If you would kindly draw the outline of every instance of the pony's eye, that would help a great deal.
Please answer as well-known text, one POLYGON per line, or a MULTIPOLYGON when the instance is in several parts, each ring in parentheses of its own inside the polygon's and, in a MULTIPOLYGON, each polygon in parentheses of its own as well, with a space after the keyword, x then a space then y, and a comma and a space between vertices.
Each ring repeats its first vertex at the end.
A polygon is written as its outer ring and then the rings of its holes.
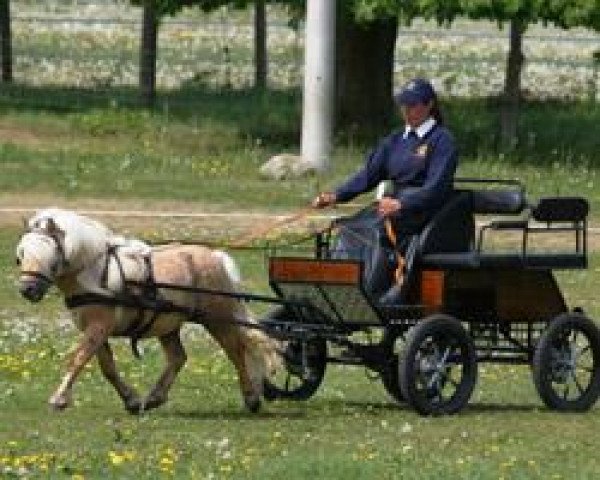
POLYGON ((21 259, 18 257, 16 257, 16 265, 19 266, 21 265, 21 259))

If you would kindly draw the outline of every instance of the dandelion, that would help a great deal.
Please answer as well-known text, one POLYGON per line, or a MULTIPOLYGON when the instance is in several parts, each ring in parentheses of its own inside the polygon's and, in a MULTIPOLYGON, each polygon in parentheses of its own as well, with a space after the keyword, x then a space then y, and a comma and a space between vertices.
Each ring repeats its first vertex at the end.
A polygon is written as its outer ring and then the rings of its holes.
POLYGON ((112 465, 117 466, 121 465, 125 460, 124 456, 113 451, 110 451, 108 454, 110 461, 112 465))
POLYGON ((130 462, 136 459, 136 453, 129 451, 118 452, 112 451, 108 452, 109 459, 112 465, 117 466, 121 465, 126 462, 130 462))

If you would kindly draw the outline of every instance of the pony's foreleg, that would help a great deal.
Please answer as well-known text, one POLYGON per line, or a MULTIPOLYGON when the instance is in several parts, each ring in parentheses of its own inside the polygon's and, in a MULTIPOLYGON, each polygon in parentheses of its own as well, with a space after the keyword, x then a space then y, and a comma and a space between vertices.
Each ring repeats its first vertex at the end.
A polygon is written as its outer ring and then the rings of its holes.
POLYGON ((91 358, 107 340, 110 332, 110 325, 105 322, 101 321, 102 317, 95 321, 88 324, 83 334, 83 338, 77 347, 68 365, 67 372, 63 378, 59 386, 50 398, 48 402, 54 409, 61 410, 71 405, 72 395, 72 387, 78 375, 91 358))
POLYGON ((164 336, 158 337, 166 357, 166 366, 161 376, 144 401, 142 405, 142 410, 147 410, 155 408, 163 404, 167 401, 169 391, 177 375, 187 361, 187 356, 181 342, 179 328, 164 336))
POLYGON ((138 413, 141 409, 141 401, 136 392, 133 388, 123 381, 116 368, 112 350, 108 341, 100 346, 96 354, 101 371, 103 375, 113 386, 122 400, 127 410, 131 413, 138 413))
POLYGON ((236 369, 238 376, 240 386, 247 409, 252 412, 257 412, 260 408, 260 397, 262 389, 255 385, 249 373, 247 362, 246 347, 239 329, 232 325, 227 328, 208 328, 210 332, 221 346, 236 369))

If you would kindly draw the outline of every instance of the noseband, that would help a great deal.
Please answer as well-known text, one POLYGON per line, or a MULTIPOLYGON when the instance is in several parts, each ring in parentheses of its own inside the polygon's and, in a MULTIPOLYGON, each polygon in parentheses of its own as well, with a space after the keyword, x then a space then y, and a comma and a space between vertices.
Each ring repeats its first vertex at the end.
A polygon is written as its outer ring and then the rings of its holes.
MULTIPOLYGON (((25 231, 25 234, 30 233, 35 233, 49 238, 53 240, 59 254, 59 258, 57 262, 51 266, 51 271, 53 272, 57 271, 59 267, 68 268, 69 262, 66 257, 64 246, 58 234, 50 232, 44 229, 38 228, 30 228, 25 231)), ((23 270, 20 275, 25 275, 43 280, 49 284, 53 284, 54 280, 48 276, 40 272, 23 270)))

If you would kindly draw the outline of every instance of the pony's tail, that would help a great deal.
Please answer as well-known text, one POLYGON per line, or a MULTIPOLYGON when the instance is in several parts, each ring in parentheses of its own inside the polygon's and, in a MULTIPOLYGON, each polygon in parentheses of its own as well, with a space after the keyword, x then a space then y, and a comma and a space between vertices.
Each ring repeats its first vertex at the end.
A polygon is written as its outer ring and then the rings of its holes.
MULTIPOLYGON (((256 327, 240 325, 241 334, 245 345, 245 360, 255 387, 261 391, 264 379, 271 377, 282 364, 279 342, 269 336, 259 328, 258 323, 245 306, 236 315, 243 323, 256 324, 256 327)), ((213 252, 221 261, 228 277, 236 290, 241 284, 241 277, 239 269, 236 263, 230 255, 220 249, 213 252)))
MULTIPOLYGON (((282 359, 280 353, 280 342, 269 336, 259 328, 247 327, 241 327, 242 334, 244 339, 246 362, 254 382, 256 386, 262 388, 263 381, 273 376, 276 371, 282 367, 282 359)), ((245 322, 252 323, 257 323, 255 319, 248 315, 245 322)))

